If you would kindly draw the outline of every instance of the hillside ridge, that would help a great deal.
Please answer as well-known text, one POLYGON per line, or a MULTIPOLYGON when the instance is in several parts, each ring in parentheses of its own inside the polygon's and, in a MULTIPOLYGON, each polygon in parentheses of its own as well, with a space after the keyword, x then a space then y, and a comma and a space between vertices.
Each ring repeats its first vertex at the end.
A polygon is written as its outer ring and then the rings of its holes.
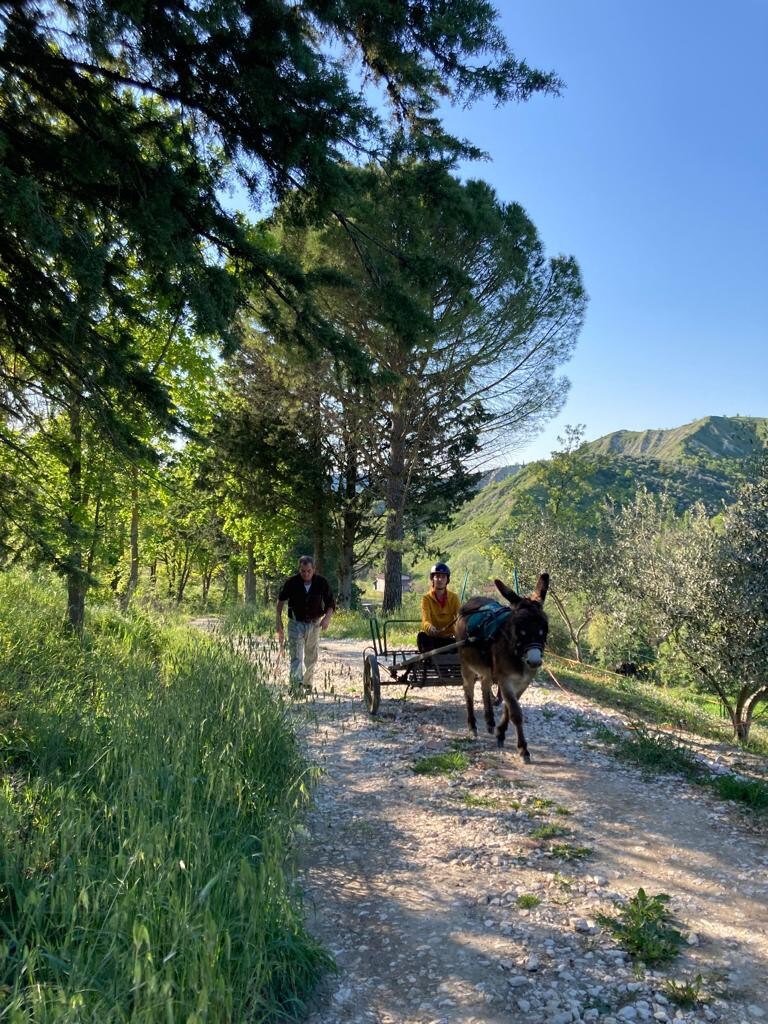
MULTIPOLYGON (((668 492, 680 511, 700 500, 712 515, 734 500, 739 485, 749 476, 750 460, 768 447, 768 417, 708 416, 676 428, 639 431, 620 430, 583 444, 578 454, 595 463, 590 478, 593 501, 609 499, 619 506, 631 500, 638 486, 643 486, 653 493, 668 492)), ((431 558, 438 550, 456 572, 468 571, 473 579, 486 580, 492 569, 485 549, 488 537, 503 527, 516 503, 525 495, 536 503, 545 499, 540 470, 549 460, 539 460, 520 467, 500 467, 482 483, 473 498, 463 506, 453 521, 433 530, 428 539, 431 558)), ((427 559, 418 555, 411 570, 418 575, 426 571, 427 559)))
POLYGON ((642 431, 619 430, 585 444, 585 450, 595 454, 620 454, 630 458, 654 458, 663 461, 675 461, 683 456, 702 454, 723 458, 748 458, 764 447, 768 438, 768 418, 716 416, 712 415, 671 429, 649 429, 642 431))

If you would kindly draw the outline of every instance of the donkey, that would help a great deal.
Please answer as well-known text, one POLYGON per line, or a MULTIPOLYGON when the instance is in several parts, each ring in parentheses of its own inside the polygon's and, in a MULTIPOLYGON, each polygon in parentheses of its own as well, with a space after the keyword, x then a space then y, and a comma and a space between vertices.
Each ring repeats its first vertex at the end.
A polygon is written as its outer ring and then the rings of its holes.
POLYGON ((525 762, 530 762, 530 756, 524 734, 521 708, 518 702, 541 664, 548 631, 548 622, 543 605, 549 586, 549 574, 541 573, 535 591, 528 597, 521 597, 497 578, 494 582, 497 588, 510 604, 511 608, 481 597, 472 597, 461 607, 456 626, 456 639, 468 641, 459 651, 469 730, 477 736, 477 726, 474 711, 474 688, 477 677, 481 680, 484 711, 488 732, 496 731, 497 745, 502 749, 510 718, 516 727, 518 751, 525 762), (491 700, 492 683, 498 684, 504 703, 500 722, 496 727, 491 700))

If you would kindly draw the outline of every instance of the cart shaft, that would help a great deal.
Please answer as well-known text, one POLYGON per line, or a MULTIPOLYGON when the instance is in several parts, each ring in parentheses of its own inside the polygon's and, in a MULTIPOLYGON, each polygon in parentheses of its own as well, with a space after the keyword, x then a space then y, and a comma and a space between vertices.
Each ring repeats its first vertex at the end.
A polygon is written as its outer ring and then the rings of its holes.
POLYGON ((467 641, 463 640, 430 651, 421 653, 398 663, 394 666, 387 666, 389 672, 391 676, 396 677, 399 671, 429 659, 436 655, 442 655, 456 650, 466 645, 467 641))

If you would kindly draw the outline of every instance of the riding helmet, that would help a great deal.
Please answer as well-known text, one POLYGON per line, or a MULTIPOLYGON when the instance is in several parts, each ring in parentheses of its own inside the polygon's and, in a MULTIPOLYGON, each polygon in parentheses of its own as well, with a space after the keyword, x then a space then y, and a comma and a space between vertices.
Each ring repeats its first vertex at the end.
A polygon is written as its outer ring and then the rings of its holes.
POLYGON ((450 569, 448 565, 442 562, 436 562, 432 567, 429 574, 430 580, 435 573, 445 573, 448 578, 449 583, 450 581, 450 575, 451 577, 450 569))

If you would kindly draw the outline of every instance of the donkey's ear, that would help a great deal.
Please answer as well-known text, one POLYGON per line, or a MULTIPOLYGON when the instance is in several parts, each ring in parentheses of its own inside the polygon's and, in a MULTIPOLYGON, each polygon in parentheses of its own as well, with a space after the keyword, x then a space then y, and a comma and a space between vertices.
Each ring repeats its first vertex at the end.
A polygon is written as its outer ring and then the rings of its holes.
POLYGON ((548 573, 542 573, 538 579, 535 591, 531 595, 532 600, 537 601, 543 605, 545 599, 548 591, 550 578, 548 573))
POLYGON ((507 600, 511 605, 515 605, 519 603, 521 599, 516 593, 499 579, 494 580, 495 585, 499 591, 507 600))

